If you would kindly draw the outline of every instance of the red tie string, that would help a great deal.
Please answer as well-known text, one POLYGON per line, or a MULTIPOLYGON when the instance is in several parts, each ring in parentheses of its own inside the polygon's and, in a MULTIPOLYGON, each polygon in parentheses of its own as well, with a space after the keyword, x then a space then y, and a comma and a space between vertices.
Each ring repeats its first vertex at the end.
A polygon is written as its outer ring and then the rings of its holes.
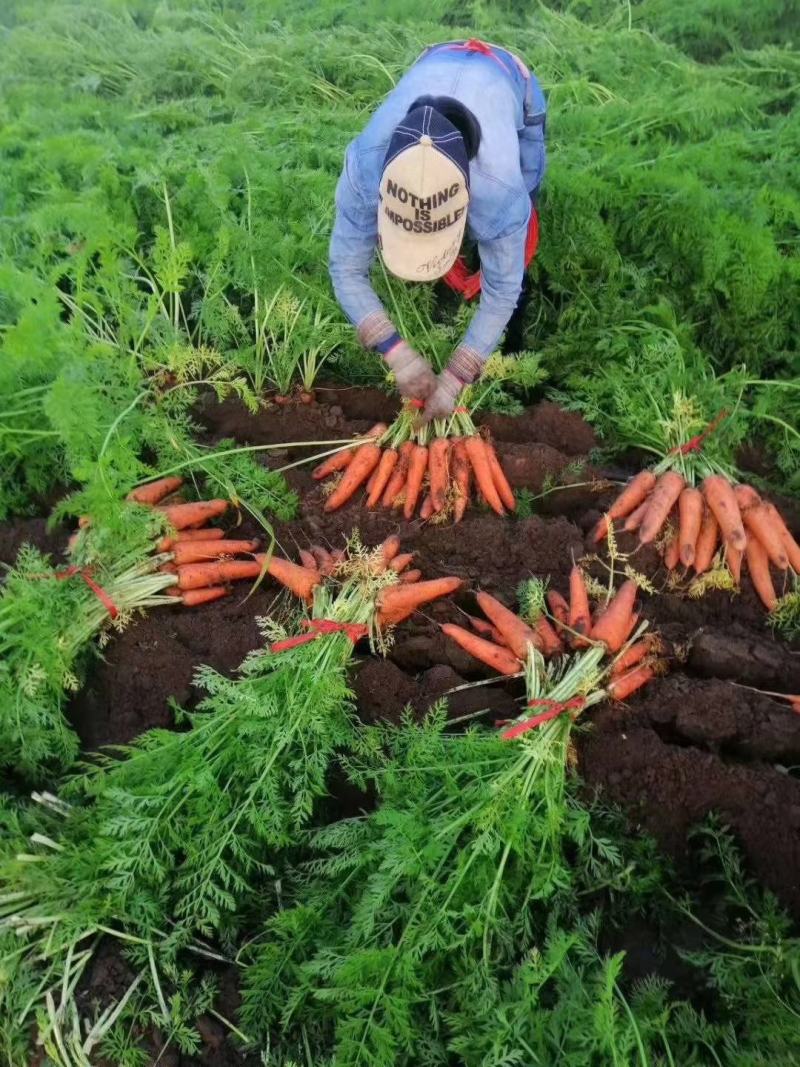
POLYGON ((119 610, 110 596, 91 576, 90 568, 81 568, 73 565, 66 569, 56 572, 54 576, 59 582, 78 575, 102 603, 112 620, 117 618, 119 610))
POLYGON ((464 405, 454 408, 454 414, 459 415, 468 415, 468 410, 464 405))
POLYGON ((545 698, 529 701, 528 708, 542 707, 546 709, 539 714, 515 725, 501 734, 501 740, 512 740, 525 733, 553 719, 570 710, 582 710, 586 703, 584 697, 575 697, 568 701, 560 702, 545 698))
POLYGON ((310 632, 273 643, 270 647, 270 651, 275 654, 301 646, 316 640, 320 637, 337 633, 344 633, 354 645, 363 637, 367 635, 368 631, 367 625, 333 621, 324 619, 305 620, 304 625, 310 632))
POLYGON ((425 406, 425 402, 422 400, 414 398, 408 399, 408 406, 416 410, 422 410, 425 406))
POLYGON ((496 61, 507 74, 509 73, 508 66, 493 52, 491 47, 485 42, 474 38, 462 43, 458 43, 448 46, 450 50, 478 53, 491 58, 496 61))
POLYGON ((686 455, 700 450, 705 440, 720 424, 730 413, 726 410, 721 410, 700 434, 693 437, 688 441, 681 445, 676 446, 670 450, 670 454, 677 454, 686 455))

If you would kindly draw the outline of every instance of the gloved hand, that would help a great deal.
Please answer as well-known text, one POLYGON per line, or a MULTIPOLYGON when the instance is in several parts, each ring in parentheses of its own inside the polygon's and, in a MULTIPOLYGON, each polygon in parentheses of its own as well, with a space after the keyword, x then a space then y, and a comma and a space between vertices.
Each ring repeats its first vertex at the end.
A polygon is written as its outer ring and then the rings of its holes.
POLYGON ((402 396, 421 400, 427 398, 437 386, 437 379, 429 363, 425 360, 405 342, 401 340, 384 356, 385 362, 394 373, 398 390, 402 396))
POLYGON ((423 425, 433 419, 444 418, 452 413, 459 395, 465 385, 454 375, 445 368, 438 377, 435 389, 426 402, 425 407, 420 416, 420 421, 423 425))

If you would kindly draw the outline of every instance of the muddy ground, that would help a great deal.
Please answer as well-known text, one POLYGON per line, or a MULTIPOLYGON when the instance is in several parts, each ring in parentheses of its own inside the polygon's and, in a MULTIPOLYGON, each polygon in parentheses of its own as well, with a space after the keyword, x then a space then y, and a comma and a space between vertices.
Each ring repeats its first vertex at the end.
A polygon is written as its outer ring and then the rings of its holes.
MULTIPOLYGON (((678 659, 671 674, 622 705, 596 708, 577 739, 584 786, 623 807, 633 827, 649 831, 679 864, 686 856, 687 831, 714 810, 734 829, 753 872, 800 918, 800 719, 787 705, 739 686, 800 693, 800 650, 773 636, 748 581, 737 597, 717 590, 697 601, 669 591, 655 551, 648 550, 633 557, 636 568, 651 576, 663 595, 642 599, 643 614, 669 639, 678 659)), ((630 472, 591 469, 584 461, 596 442, 588 424, 545 401, 516 417, 487 417, 505 469, 514 487, 537 494, 553 483, 570 483, 536 501, 531 517, 502 520, 480 509, 471 509, 459 526, 398 521, 397 514, 363 509, 363 496, 331 516, 323 513, 324 488, 310 477, 311 466, 294 468, 286 475, 301 500, 299 517, 275 528, 280 549, 291 558, 313 542, 339 548, 354 528, 368 546, 397 531, 427 578, 452 573, 467 580, 467 590, 455 599, 435 604, 402 627, 385 662, 364 654, 353 673, 359 711, 363 721, 395 720, 408 704, 421 712, 446 692, 487 676, 483 667, 440 634, 437 623, 460 620, 473 607, 472 590, 483 587, 513 606, 517 584, 528 576, 542 577, 566 595, 571 563, 590 548, 585 537, 616 490, 605 479, 630 472)), ((202 695, 193 686, 194 669, 204 663, 231 673, 260 639, 255 617, 268 614, 279 589, 269 580, 250 598, 242 594, 199 610, 152 613, 118 636, 89 668, 86 684, 73 701, 69 715, 87 751, 109 743, 128 742, 148 727, 171 725, 170 699, 189 707, 202 695)), ((319 389, 317 405, 274 408, 252 417, 237 402, 207 402, 199 413, 210 442, 229 436, 246 445, 348 438, 394 416, 394 401, 373 389, 319 389)), ((451 693, 448 712, 455 718, 487 709, 487 722, 514 712, 519 683, 503 683, 451 693)), ((38 519, 0 528, 0 558, 11 559, 18 543, 26 538, 52 552, 60 540, 38 519)), ((229 1042, 210 1023, 204 1058, 172 1062, 231 1064, 229 1042)), ((306 448, 260 454, 269 466, 279 467, 315 450, 306 448)), ((797 533, 798 515, 789 509, 788 516, 797 533)), ((633 550, 634 542, 621 539, 622 550, 633 550)))

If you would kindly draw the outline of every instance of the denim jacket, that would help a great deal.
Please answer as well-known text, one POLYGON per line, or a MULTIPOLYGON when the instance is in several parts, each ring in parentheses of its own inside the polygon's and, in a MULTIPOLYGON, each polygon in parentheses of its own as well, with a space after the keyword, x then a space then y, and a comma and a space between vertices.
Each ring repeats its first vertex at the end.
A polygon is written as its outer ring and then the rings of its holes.
POLYGON ((384 310, 370 283, 369 272, 377 247, 378 193, 384 158, 391 135, 415 99, 424 94, 452 96, 472 111, 480 124, 482 136, 477 156, 470 162, 470 198, 466 236, 477 242, 482 272, 481 301, 463 341, 483 362, 494 350, 518 301, 524 270, 524 251, 531 204, 545 171, 544 121, 546 104, 538 81, 513 54, 491 45, 491 56, 456 42, 430 47, 403 77, 346 150, 344 167, 336 191, 336 216, 330 246, 330 272, 336 296, 349 320, 357 327, 370 315, 384 310))

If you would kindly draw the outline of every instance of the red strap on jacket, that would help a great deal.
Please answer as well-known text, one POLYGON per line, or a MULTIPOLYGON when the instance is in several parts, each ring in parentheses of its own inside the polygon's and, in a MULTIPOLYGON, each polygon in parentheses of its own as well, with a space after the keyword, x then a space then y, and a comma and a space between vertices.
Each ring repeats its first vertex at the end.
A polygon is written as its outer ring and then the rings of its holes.
MULTIPOLYGON (((461 293, 466 300, 473 300, 481 291, 481 277, 480 270, 470 274, 463 256, 459 256, 452 267, 442 279, 452 290, 461 293)), ((531 212, 526 239, 525 254, 525 268, 527 269, 535 255, 538 248, 539 236, 539 222, 537 209, 533 208, 531 212)))

